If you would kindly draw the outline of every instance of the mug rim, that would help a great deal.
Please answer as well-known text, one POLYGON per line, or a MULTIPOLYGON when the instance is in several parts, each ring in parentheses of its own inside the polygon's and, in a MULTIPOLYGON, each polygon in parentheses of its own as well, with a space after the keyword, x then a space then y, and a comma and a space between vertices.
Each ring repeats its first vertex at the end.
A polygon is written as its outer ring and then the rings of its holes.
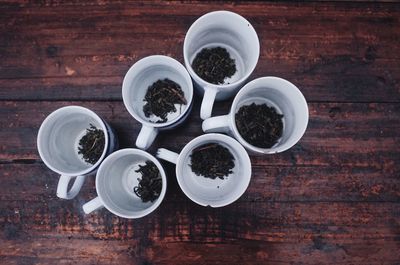
POLYGON ((149 127, 157 128, 161 129, 165 127, 169 127, 177 122, 182 119, 189 110, 193 100, 194 93, 192 80, 187 70, 180 62, 173 58, 168 56, 162 55, 151 55, 142 58, 134 63, 129 69, 125 75, 123 80, 122 87, 122 96, 125 107, 131 116, 140 123, 149 127), (132 76, 135 72, 137 68, 147 62, 151 62, 151 64, 148 68, 158 64, 166 65, 172 67, 177 70, 180 75, 182 75, 189 85, 190 95, 187 99, 187 107, 177 117, 170 121, 163 123, 159 123, 151 122, 147 120, 141 118, 133 109, 132 104, 128 99, 128 92, 131 86, 127 84, 133 80, 132 76))
POLYGON ((199 136, 193 139, 188 143, 184 147, 179 153, 175 171, 178 184, 185 195, 191 200, 199 205, 204 206, 209 206, 215 208, 226 206, 234 202, 240 198, 244 194, 248 187, 250 183, 252 171, 251 161, 248 154, 244 148, 238 141, 233 138, 223 134, 217 133, 207 133, 199 136), (243 177, 247 179, 246 183, 243 187, 243 189, 238 196, 233 197, 225 203, 221 203, 217 202, 212 204, 207 204, 196 198, 198 197, 193 197, 186 189, 181 180, 184 176, 183 177, 178 173, 180 169, 184 166, 183 162, 183 158, 193 150, 193 146, 200 142, 200 143, 208 140, 214 140, 218 142, 222 142, 228 145, 232 148, 238 151, 241 156, 243 164, 242 163, 243 167, 248 168, 243 177))
POLYGON ((244 82, 253 72, 257 65, 258 60, 260 55, 260 44, 259 39, 257 33, 251 23, 245 18, 237 13, 231 11, 225 10, 218 10, 216 11, 209 12, 196 19, 191 25, 186 33, 184 40, 183 47, 183 55, 186 68, 190 75, 195 79, 200 81, 204 83, 204 87, 212 88, 221 89, 233 89, 237 86, 244 82), (188 46, 187 41, 188 35, 194 31, 193 27, 202 22, 202 20, 206 19, 210 16, 217 15, 219 14, 227 14, 233 16, 239 20, 243 21, 249 25, 249 28, 254 35, 254 36, 257 41, 257 47, 258 45, 257 54, 257 59, 254 65, 250 69, 243 77, 232 83, 228 84, 221 84, 219 85, 207 82, 199 76, 197 74, 193 69, 189 61, 187 47, 188 46))
POLYGON ((307 128, 309 120, 309 111, 307 102, 304 96, 297 86, 285 79, 279 77, 273 76, 267 76, 254 79, 248 83, 238 92, 233 101, 230 111, 229 115, 230 125, 232 131, 238 141, 244 146, 251 151, 257 153, 267 154, 271 154, 283 152, 289 149, 299 142, 299 141, 303 136, 307 128), (249 143, 242 137, 237 128, 235 120, 236 113, 236 109, 240 99, 244 93, 253 89, 255 84, 262 82, 267 82, 269 81, 276 81, 280 82, 285 86, 291 88, 293 92, 298 94, 298 97, 302 104, 305 108, 305 119, 306 121, 301 131, 292 141, 285 145, 268 148, 262 148, 254 146, 249 143))
POLYGON ((107 157, 100 166, 96 174, 95 184, 97 196, 101 199, 102 205, 109 211, 115 215, 125 218, 130 219, 134 219, 143 217, 148 215, 157 209, 161 203, 164 199, 166 193, 167 185, 167 180, 165 171, 160 162, 154 156, 147 152, 143 150, 135 148, 124 148, 126 149, 121 149, 114 152, 107 157), (160 195, 154 203, 149 207, 143 210, 143 214, 134 214, 128 215, 122 214, 116 211, 109 205, 103 200, 103 196, 99 191, 99 175, 104 171, 104 167, 108 166, 109 161, 115 157, 120 158, 126 155, 130 155, 132 154, 139 155, 148 159, 152 161, 157 167, 159 169, 162 180, 162 187, 160 195))
POLYGON ((85 107, 74 105, 66 106, 57 109, 50 113, 43 121, 39 129, 37 139, 37 146, 40 157, 46 166, 53 171, 61 175, 74 177, 82 175, 87 175, 93 171, 99 166, 106 156, 109 145, 109 139, 108 130, 106 125, 104 121, 93 111, 85 107), (104 133, 105 138, 105 142, 103 152, 101 156, 95 164, 88 168, 84 170, 72 173, 67 173, 63 172, 56 168, 48 161, 43 154, 42 146, 42 142, 45 141, 42 136, 44 132, 45 127, 50 120, 55 116, 61 112, 67 111, 69 110, 81 110, 86 112, 100 124, 104 133))

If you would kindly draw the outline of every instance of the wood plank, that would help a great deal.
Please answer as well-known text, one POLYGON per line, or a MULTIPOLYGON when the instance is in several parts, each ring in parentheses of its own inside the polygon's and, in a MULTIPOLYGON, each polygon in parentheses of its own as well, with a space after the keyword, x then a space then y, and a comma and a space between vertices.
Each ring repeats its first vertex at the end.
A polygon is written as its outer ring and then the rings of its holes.
MULTIPOLYGON (((0 196, 0 226, 3 232, 0 236, 0 257, 10 263, 36 254, 39 262, 50 262, 56 257, 63 261, 69 257, 74 262, 83 263, 91 261, 92 257, 82 254, 95 250, 91 247, 108 241, 110 248, 119 242, 136 242, 133 246, 151 251, 155 255, 149 257, 147 252, 141 253, 135 258, 145 258, 157 264, 172 262, 174 250, 179 246, 185 249, 202 253, 201 249, 209 250, 208 244, 217 244, 226 251, 238 245, 251 247, 242 250, 253 254, 250 260, 256 262, 260 257, 253 255, 260 251, 266 251, 272 260, 287 263, 298 257, 308 264, 316 255, 321 257, 317 260, 322 263, 335 260, 344 264, 350 261, 362 263, 365 259, 356 260, 361 257, 369 258, 370 264, 384 260, 388 262, 398 258, 398 252, 394 251, 399 246, 400 226, 399 220, 400 204, 398 190, 396 186, 392 192, 386 190, 391 184, 398 185, 399 181, 395 176, 391 179, 385 175, 381 187, 372 187, 370 192, 365 193, 369 181, 374 181, 374 177, 368 174, 356 181, 356 176, 345 176, 337 175, 337 180, 331 179, 329 185, 335 186, 340 182, 354 182, 354 188, 346 190, 337 189, 338 195, 332 192, 325 194, 323 188, 319 193, 309 196, 306 191, 303 199, 292 190, 283 186, 280 190, 272 190, 262 182, 258 173, 244 198, 227 207, 216 209, 207 208, 196 205, 185 198, 175 182, 171 181, 165 201, 153 214, 139 220, 129 220, 116 217, 104 210, 85 216, 81 209, 82 204, 95 196, 93 179, 89 178, 82 191, 76 199, 69 201, 61 200, 55 197, 56 178, 42 164, 22 165, 8 164, 0 167, 2 173, 0 179, 5 190, 0 196), (251 194, 262 191, 276 193, 281 200, 267 197, 263 199, 251 200, 251 194), (52 252, 71 248, 72 253, 50 256, 52 252), (384 200, 389 199, 395 202, 371 202, 374 196, 384 200), (89 245, 81 248, 74 248, 84 242, 89 245), (156 259, 159 255, 166 256, 165 260, 156 259), (353 201, 355 195, 360 201, 353 201), (262 245, 262 249, 255 248, 262 245)), ((298 179, 287 175, 292 180, 289 184, 302 190, 312 190, 301 174, 298 179), (302 182, 299 187, 295 182, 302 182)), ((241 255, 233 256, 223 255, 215 259, 236 262, 241 255)), ((98 257, 100 262, 107 262, 112 253, 104 252, 108 255, 98 257)), ((128 251, 131 244, 122 246, 120 250, 128 251)), ((124 257, 115 257, 115 262, 121 262, 124 257)), ((203 253, 205 259, 212 258, 203 253)))
MULTIPOLYGON (((31 212, 37 210, 36 214, 29 213, 26 218, 21 207, 11 220, 2 221, 3 233, 0 237, 0 257, 9 262, 17 262, 29 257, 37 258, 36 262, 48 262, 55 259, 64 262, 89 263, 98 258, 99 263, 109 262, 110 257, 115 262, 122 262, 129 258, 133 259, 133 264, 140 264, 137 259, 144 259, 156 264, 170 264, 179 260, 184 264, 205 264, 212 261, 217 263, 230 261, 235 264, 241 260, 244 264, 255 264, 264 260, 289 264, 293 262, 304 262, 300 264, 391 264, 400 258, 398 250, 400 232, 398 218, 400 203, 314 203, 239 203, 217 210, 196 206, 191 203, 184 204, 166 203, 152 215, 138 220, 121 219, 104 212, 84 217, 72 206, 76 201, 63 202, 48 200, 48 205, 53 204, 49 211, 44 207, 32 207, 32 202, 25 202, 25 212, 31 212), (196 260, 192 260, 188 252, 196 256, 201 255, 196 260), (236 254, 225 255, 231 251, 236 254), (213 254, 206 254, 211 250, 213 254), (177 254, 183 252, 181 256, 177 254)), ((4 210, 4 203, 0 207, 4 210)))
MULTIPOLYGON (((179 3, 181 7, 188 6, 195 6, 201 9, 206 8, 211 5, 216 5, 215 1, 211 0, 177 1, 165 1, 161 0, 147 1, 125 0, 104 0, 100 1, 96 0, 72 1, 48 1, 35 2, 24 0, 3 0, 2 8, 11 11, 13 8, 17 10, 26 7, 41 9, 53 9, 58 7, 81 6, 103 7, 120 6, 133 7, 131 6, 141 7, 144 9, 150 9, 152 6, 156 11, 161 7, 167 7, 172 5, 176 6, 179 3)), ((348 9, 357 9, 362 4, 365 6, 378 8, 389 5, 393 5, 398 2, 394 0, 381 1, 377 0, 340 0, 334 1, 320 0, 311 0, 304 4, 307 6, 313 6, 319 2, 322 2, 327 5, 339 6, 339 9, 347 8, 348 9)), ((233 7, 247 8, 248 11, 252 10, 254 5, 261 6, 263 1, 254 0, 252 1, 241 0, 237 1, 222 1, 217 4, 233 7)), ((289 6, 303 6, 303 3, 282 0, 269 3, 270 4, 277 7, 286 8, 289 6)), ((173 14, 179 13, 179 10, 171 10, 173 14)), ((254 10, 254 12, 262 12, 259 10, 254 10)), ((192 9, 191 13, 196 11, 192 9)))
MULTIPOLYGON (((197 264, 358 264, 398 264, 400 260, 400 154, 400 60, 398 36, 400 32, 400 7, 399 3, 331 2, 312 1, 308 3, 247 1, 222 2, 206 1, 191 2, 163 1, 19 1, 3 1, 0 5, 0 169, 0 264, 197 264), (68 201, 56 198, 57 175, 46 168, 38 156, 36 148, 36 133, 44 118, 52 111, 62 106, 81 105, 93 109, 116 129, 122 147, 132 147, 141 126, 126 111, 121 100, 121 85, 124 74, 135 61, 150 54, 161 53, 182 60, 183 37, 193 21, 203 13, 220 9, 232 10, 248 18, 258 32, 262 47, 259 64, 250 79, 267 75, 282 76, 299 86, 309 102, 310 122, 306 134, 296 146, 281 154, 252 157, 253 177, 248 190, 236 203, 219 209, 200 207, 184 196, 176 181, 173 164, 163 163, 168 174, 168 188, 166 197, 158 210, 146 217, 135 220, 119 218, 104 210, 88 215, 83 214, 82 205, 96 195, 93 176, 88 178, 76 199, 68 201)), ((170 132, 161 133, 150 150, 153 154, 158 146, 178 151, 189 141, 202 133, 199 112, 200 97, 196 97, 193 112, 185 125, 170 132)), ((230 101, 216 103, 215 115, 228 113, 230 101)))
MULTIPOLYGON (((165 200, 162 205, 154 214, 139 220, 128 220, 115 217, 105 211, 86 216, 80 210, 83 203, 95 196, 93 179, 89 178, 82 192, 75 200, 65 201, 55 198, 56 176, 37 161, 37 155, 31 156, 32 160, 18 160, 1 166, 1 180, 4 187, 8 187, 0 197, 0 226, 3 230, 0 254, 1 261, 6 264, 17 264, 31 259, 38 263, 54 263, 109 264, 125 262, 135 264, 151 263, 164 264, 179 261, 184 264, 233 263, 245 263, 254 264, 268 262, 280 264, 314 264, 392 264, 398 259, 399 217, 399 203, 398 154, 397 150, 399 109, 398 104, 353 104, 315 103, 310 105, 311 121, 309 130, 294 154, 274 160, 255 156, 254 178, 247 193, 238 202, 221 209, 211 209, 197 206, 185 198, 173 178, 165 200), (235 255, 222 255, 227 251, 233 251, 235 255), (330 155, 323 158, 324 151, 330 155), (177 255, 180 253, 192 253, 188 255, 177 255)), ((45 115, 61 105, 73 104, 77 102, 4 102, 1 118, 3 128, 12 129, 36 128, 45 115), (35 113, 31 109, 41 110, 35 113), (13 123, 7 123, 13 117, 13 123)), ((129 118, 121 102, 78 102, 98 112, 113 124, 121 124, 120 129, 126 130, 129 118)), ((177 149, 199 131, 198 102, 188 126, 177 133, 178 143, 167 145, 177 149)), ((33 143, 28 144, 34 154, 34 133, 27 131, 19 135, 29 135, 33 143)), ((129 128, 122 138, 129 144, 133 133, 129 128)), ((218 105, 217 114, 226 111, 228 104, 218 105)), ((168 172, 173 172, 173 166, 166 164, 168 172)), ((168 144, 167 136, 160 143, 168 144)), ((18 159, 30 158, 18 155, 18 159)), ((1 137, 10 141, 11 137, 1 137)))
MULTIPOLYGON (((74 1, 46 1, 34 2, 26 0, 3 0, 1 8, 9 10, 13 8, 30 7, 36 7, 45 8, 63 6, 97 6, 108 5, 106 6, 115 5, 137 5, 138 1, 134 0, 104 0, 100 1, 96 0, 74 1)), ((356 3, 397 3, 397 0, 337 0, 333 1, 325 0, 310 0, 309 2, 322 2, 326 3, 335 2, 346 2, 350 5, 356 3)), ((236 6, 252 4, 259 4, 260 1, 255 0, 251 1, 246 1, 241 0, 237 1, 225 1, 225 4, 229 4, 232 6, 236 6)), ((187 1, 180 4, 189 4, 199 6, 206 5, 215 4, 215 1, 211 0, 196 0, 192 1, 187 1)), ((294 4, 296 5, 298 3, 290 3, 291 1, 282 0, 280 1, 275 1, 275 5, 281 4, 281 5, 294 4)), ((150 5, 149 1, 141 1, 140 4, 142 6, 150 5)), ((154 0, 150 2, 154 4, 158 3, 159 4, 164 2, 161 0, 154 0)), ((167 5, 172 3, 170 2, 180 2, 178 1, 168 1, 167 5)))
MULTIPOLYGON (((339 167, 333 165, 329 166, 297 167, 265 166, 253 166, 252 180, 245 194, 240 198, 239 202, 261 202, 265 201, 274 202, 400 202, 400 181, 397 170, 383 170, 374 168, 358 167, 339 167)), ((3 186, 8 188, 0 193, 0 201, 30 201, 38 203, 47 198, 53 198, 56 193, 56 188, 59 176, 47 169, 43 163, 27 164, 0 164, 1 175, 0 179, 3 186)), ((168 190, 167 195, 168 201, 182 202, 187 200, 178 186, 175 175, 175 166, 163 162, 168 176, 168 190)), ((82 203, 95 195, 95 177, 91 176, 87 179, 83 189, 82 203)))
POLYGON ((287 244, 247 240, 218 243, 207 243, 201 244, 196 242, 184 243, 175 243, 160 241, 148 242, 144 247, 137 240, 111 241, 68 238, 64 237, 48 238, 34 238, 22 240, 12 240, 3 242, 0 254, 5 253, 0 259, 6 264, 133 264, 200 264, 321 264, 369 264, 373 265, 384 264, 396 264, 399 258, 396 242, 390 241, 383 247, 374 245, 366 241, 365 245, 355 244, 334 244, 328 243, 319 237, 313 235, 304 242, 296 242, 287 244))
POLYGON ((129 67, 140 58, 152 54, 166 54, 182 61, 182 48, 185 32, 197 17, 209 11, 219 9, 233 10, 247 17, 256 29, 259 35, 262 49, 259 63, 252 78, 268 75, 275 75, 287 78, 299 86, 309 101, 382 102, 400 102, 400 57, 394 51, 400 48, 396 37, 400 32, 400 6, 392 4, 364 3, 266 3, 255 2, 249 4, 215 3, 198 3, 195 9, 190 3, 159 3, 94 5, 90 7, 90 12, 78 5, 58 5, 41 8, 35 6, 8 10, 0 19, 0 34, 0 79, 0 99, 17 100, 58 99, 104 99, 120 99, 121 80, 129 67))
MULTIPOLYGON (((278 154, 267 156, 256 156, 251 158, 254 165, 307 166, 325 166, 374 168, 387 172, 398 169, 399 159, 398 147, 400 143, 400 137, 398 133, 400 124, 400 104, 332 103, 309 103, 310 113, 310 120, 308 128, 304 136, 298 144, 288 151, 278 154)), ((141 125, 131 117, 124 107, 122 102, 117 101, 97 102, 90 101, 86 102, 66 101, 54 102, 40 101, 36 102, 16 101, 3 101, 0 105, 0 125, 2 129, 0 133, 0 139, 8 139, 0 144, 0 159, 4 162, 23 159, 39 160, 36 148, 36 137, 39 126, 49 113, 60 107, 68 105, 80 105, 92 109, 113 126, 116 131, 121 143, 121 147, 133 147, 141 125)), ((173 130, 174 136, 173 142, 168 132, 161 132, 149 152, 155 153, 156 148, 163 147, 178 151, 193 138, 202 134, 199 113, 199 103, 197 99, 192 112, 185 125, 173 130)), ((216 103, 215 115, 227 113, 230 106, 229 102, 216 103)))
MULTIPOLYGON (((349 169, 350 164, 341 168, 336 164, 305 167, 272 168, 262 163, 255 167, 255 177, 246 195, 233 205, 220 209, 210 209, 195 205, 183 196, 173 180, 164 203, 154 214, 139 220, 129 220, 118 218, 104 211, 85 217, 80 209, 83 203, 94 196, 93 179, 89 179, 79 197, 72 201, 63 201, 55 198, 55 175, 45 169, 43 164, 22 165, 8 164, 2 165, 2 184, 9 189, 1 196, 0 213, 4 239, 1 243, 4 250, 0 255, 4 263, 17 264, 33 258, 34 262, 49 263, 113 264, 121 262, 167 264, 178 261, 184 264, 233 263, 260 264, 264 262, 291 264, 301 262, 305 264, 393 264, 398 258, 399 218, 398 157, 392 157, 391 161, 384 160, 381 168, 377 168, 376 157, 369 154, 371 160, 349 169), (191 253, 191 255, 177 255, 180 253, 191 253), (223 255, 228 251, 235 255, 223 255), (65 249, 71 250, 67 257, 65 249)), ((339 104, 341 110, 334 109, 338 104, 311 104, 317 106, 322 106, 315 126, 329 138, 338 127, 347 134, 346 126, 330 127, 331 133, 321 125, 337 121, 348 121, 357 129, 358 137, 375 135, 367 127, 386 116, 381 126, 387 130, 383 135, 390 138, 397 137, 392 125, 397 126, 398 106, 389 104, 339 104)), ((26 111, 32 102, 13 102, 11 109, 5 113, 20 114, 17 106, 23 106, 26 111)), ((45 110, 57 103, 41 102, 39 109, 45 110)), ((35 121, 31 114, 29 121, 34 127, 35 121)))
POLYGON ((19 233, 33 233, 37 236, 72 235, 78 238, 119 239, 145 238, 149 239, 161 239, 173 242, 178 241, 222 242, 228 240, 244 239, 288 243, 301 239, 305 232, 314 232, 339 233, 338 237, 332 237, 333 241, 361 243, 365 239, 378 241, 387 237, 395 239, 399 234, 399 202, 381 202, 377 203, 365 202, 254 202, 239 201, 225 207, 216 209, 199 206, 188 200, 174 201, 167 198, 158 209, 150 215, 140 219, 132 220, 120 218, 103 209, 89 215, 84 214, 81 207, 86 200, 87 193, 74 200, 67 201, 56 198, 52 195, 47 196, 41 201, 26 200, 2 201, 0 207, 2 214, 0 222, 2 227, 8 224, 16 225, 19 233))

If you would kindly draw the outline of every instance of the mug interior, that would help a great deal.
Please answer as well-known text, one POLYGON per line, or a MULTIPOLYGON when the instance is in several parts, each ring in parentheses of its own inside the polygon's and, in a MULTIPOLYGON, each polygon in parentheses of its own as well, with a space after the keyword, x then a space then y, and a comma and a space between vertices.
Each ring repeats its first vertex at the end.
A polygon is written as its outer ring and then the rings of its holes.
POLYGON ((227 205, 238 199, 246 190, 250 180, 251 170, 250 160, 244 148, 235 140, 227 136, 218 134, 208 134, 196 138, 189 143, 181 152, 176 169, 176 173, 179 185, 185 194, 196 203, 204 206, 219 207, 227 205), (227 148, 233 156, 235 165, 232 170, 233 172, 223 179, 212 179, 197 175, 191 170, 191 154, 194 149, 202 145, 210 143, 217 143, 227 148))
POLYGON ((124 103, 131 115, 141 122, 150 124, 154 127, 160 127, 169 125, 173 123, 187 112, 191 103, 193 95, 193 86, 189 75, 184 67, 180 63, 173 59, 165 56, 149 56, 137 62, 128 72, 124 79, 123 86, 123 97, 124 103), (146 103, 144 100, 148 88, 156 81, 165 79, 166 78, 178 83, 184 93, 187 104, 185 105, 176 104, 175 106, 177 110, 176 112, 172 112, 167 115, 167 121, 163 123, 155 123, 161 119, 153 115, 146 117, 143 111, 143 107, 146 103))
POLYGON ((217 11, 206 14, 195 21, 188 31, 184 43, 184 54, 186 65, 190 74, 202 80, 192 69, 191 65, 197 54, 204 48, 222 47, 227 49, 230 55, 235 61, 237 72, 231 77, 225 79, 224 85, 232 84, 241 81, 249 76, 254 69, 257 63, 259 55, 259 41, 256 33, 254 29, 248 21, 239 15, 228 11, 217 11))
POLYGON ((251 146, 256 151, 266 153, 280 152, 286 150, 295 144, 301 137, 304 133, 308 122, 308 107, 303 95, 301 93, 293 84, 283 79, 275 77, 267 77, 254 80, 245 86, 237 95, 232 106, 232 111, 235 115, 232 115, 232 120, 234 132, 238 137, 240 142, 244 142, 247 146, 251 146), (282 136, 275 145, 270 148, 262 148, 250 145, 240 134, 236 126, 235 117, 236 114, 242 106, 253 104, 266 104, 270 107, 274 107, 278 113, 283 115, 283 131, 282 136))
POLYGON ((96 178, 96 187, 98 195, 100 196, 106 208, 118 216, 129 218, 138 218, 146 215, 156 209, 163 199, 166 191, 166 178, 165 173, 160 163, 151 155, 143 151, 136 149, 124 149, 115 152, 105 159, 98 171, 96 178), (160 172, 162 179, 162 190, 160 195, 155 201, 144 203, 134 192, 134 187, 137 186, 142 175, 134 170, 139 169, 139 165, 144 165, 149 160, 156 164, 160 172))
POLYGON ((85 108, 76 106, 60 108, 48 116, 42 124, 39 130, 38 139, 38 147, 41 158, 49 168, 60 174, 71 175, 81 175, 89 172, 99 164, 106 154, 108 143, 108 137, 107 130, 102 120, 93 112, 85 108), (81 154, 78 154, 79 141, 86 133, 86 129, 90 128, 91 123, 97 128, 102 129, 105 135, 105 146, 101 157, 94 165, 84 161, 81 154))

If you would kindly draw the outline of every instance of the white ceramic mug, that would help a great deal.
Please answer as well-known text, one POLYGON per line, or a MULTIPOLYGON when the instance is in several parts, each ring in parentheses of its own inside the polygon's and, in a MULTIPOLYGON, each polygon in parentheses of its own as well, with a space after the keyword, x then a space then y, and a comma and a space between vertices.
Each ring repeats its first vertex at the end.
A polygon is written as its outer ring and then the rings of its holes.
POLYGON ((215 11, 203 15, 192 24, 185 37, 183 50, 185 65, 189 73, 194 80, 196 89, 202 94, 204 93, 203 100, 201 106, 200 115, 202 119, 210 118, 214 101, 224 100, 234 95, 254 70, 258 61, 260 50, 259 40, 255 30, 249 22, 241 16, 235 13, 227 11, 215 11), (237 72, 231 77, 226 79, 224 84, 218 85, 207 82, 198 76, 193 70, 191 65, 197 54, 204 48, 219 47, 226 48, 230 55, 235 61, 237 72))
POLYGON ((90 201, 83 205, 83 211, 87 214, 104 207, 115 215, 125 218, 139 218, 147 215, 154 211, 161 203, 165 196, 167 185, 166 175, 163 168, 157 159, 148 153, 139 149, 128 148, 116 151, 107 157, 100 166, 97 172, 96 179, 96 189, 98 196, 90 201), (142 178, 141 174, 135 171, 148 160, 152 161, 158 168, 162 179, 162 187, 160 195, 155 201, 145 203, 133 192, 134 188, 139 183, 138 178, 142 178))
POLYGON ((174 59, 170 57, 159 55, 154 55, 141 59, 132 66, 124 77, 122 89, 122 95, 124 104, 129 113, 138 121, 143 125, 136 141, 136 146, 141 149, 146 149, 150 147, 158 133, 159 130, 164 130, 171 129, 181 124, 188 116, 192 107, 193 93, 193 88, 192 81, 187 71, 184 66, 174 59), (185 105, 177 106, 177 112, 168 114, 167 118, 167 122, 161 123, 157 123, 146 117, 143 111, 144 102, 144 98, 148 88, 150 86, 159 79, 164 79, 167 78, 179 84, 184 94, 187 104, 185 105))
POLYGON ((245 85, 237 94, 232 104, 231 109, 229 114, 210 118, 203 121, 202 126, 203 131, 207 133, 212 132, 222 132, 230 134, 235 138, 248 150, 255 154, 271 154, 285 151, 295 145, 302 137, 307 127, 309 116, 307 103, 303 95, 297 87, 288 81, 284 79, 276 77, 263 77, 254 80, 245 85), (283 114, 283 134, 280 140, 272 148, 262 148, 254 146, 245 141, 238 131, 235 121, 235 115, 242 106, 252 104, 250 103, 262 104, 266 104, 275 108, 279 114, 283 114))
POLYGON ((65 199, 72 199, 77 195, 81 188, 87 175, 94 173, 104 158, 118 147, 118 142, 110 126, 92 111, 86 108, 78 106, 67 106, 57 110, 48 115, 41 125, 38 133, 37 142, 38 151, 41 158, 47 167, 53 171, 61 175, 58 183, 57 192, 57 197, 65 199), (82 157, 78 153, 79 140, 85 135, 86 129, 90 128, 90 124, 104 131, 105 143, 103 153, 97 162, 93 165, 85 162, 82 157), (71 180, 75 180, 70 190, 68 192, 68 185, 71 180))
POLYGON ((176 175, 179 186, 187 197, 198 204, 203 206, 220 207, 225 206, 235 201, 244 193, 248 186, 251 178, 251 164, 249 156, 243 147, 234 139, 225 135, 219 134, 206 134, 198 137, 189 142, 182 150, 179 154, 163 148, 158 149, 156 157, 170 162, 176 164, 176 175), (232 170, 233 172, 223 179, 211 179, 196 175, 191 169, 190 164, 192 151, 199 146, 210 143, 217 143, 229 149, 234 157, 235 166, 232 170))

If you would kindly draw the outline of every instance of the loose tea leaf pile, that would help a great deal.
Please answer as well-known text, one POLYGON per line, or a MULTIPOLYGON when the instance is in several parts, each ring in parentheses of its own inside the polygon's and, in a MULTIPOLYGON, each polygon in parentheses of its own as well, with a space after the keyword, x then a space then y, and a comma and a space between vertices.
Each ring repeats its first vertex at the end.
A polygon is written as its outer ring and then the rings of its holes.
POLYGON ((216 47, 214 48, 204 48, 198 53, 193 61, 192 66, 193 69, 199 77, 208 82, 214 84, 223 84, 225 79, 233 76, 237 70, 236 67, 235 60, 230 57, 230 55, 226 49, 221 47, 216 47))
POLYGON ((265 148, 269 148, 276 144, 279 139, 282 135, 283 129, 283 120, 282 122, 283 115, 279 114, 274 107, 269 107, 265 104, 258 105, 254 103, 250 105, 242 106, 236 114, 235 116, 235 120, 237 128, 241 136, 249 143, 257 147, 265 148))
POLYGON ((134 188, 134 192, 137 196, 141 198, 142 202, 147 202, 151 201, 152 202, 156 200, 160 195, 162 188, 162 180, 161 175, 158 168, 153 162, 149 160, 145 162, 145 165, 139 165, 139 169, 134 171, 141 174, 143 178, 138 178, 139 183, 134 188))
POLYGON ((207 178, 216 179, 217 177, 223 180, 225 176, 227 176, 233 172, 232 170, 235 165, 233 156, 229 150, 225 147, 219 144, 212 143, 200 146, 193 150, 191 156, 191 169, 196 175, 203 176, 207 178))
POLYGON ((103 152, 105 143, 105 136, 103 130, 97 128, 92 124, 90 124, 90 128, 86 129, 86 133, 79 141, 78 154, 81 154, 85 162, 92 164, 95 164, 100 158, 103 152))
POLYGON ((143 107, 143 111, 146 117, 151 117, 149 116, 154 115, 161 118, 157 123, 162 123, 167 121, 167 117, 168 113, 175 112, 177 111, 175 104, 187 105, 187 101, 181 88, 179 84, 167 78, 163 80, 159 80, 155 82, 150 86, 149 86, 144 99, 146 103, 143 107))

